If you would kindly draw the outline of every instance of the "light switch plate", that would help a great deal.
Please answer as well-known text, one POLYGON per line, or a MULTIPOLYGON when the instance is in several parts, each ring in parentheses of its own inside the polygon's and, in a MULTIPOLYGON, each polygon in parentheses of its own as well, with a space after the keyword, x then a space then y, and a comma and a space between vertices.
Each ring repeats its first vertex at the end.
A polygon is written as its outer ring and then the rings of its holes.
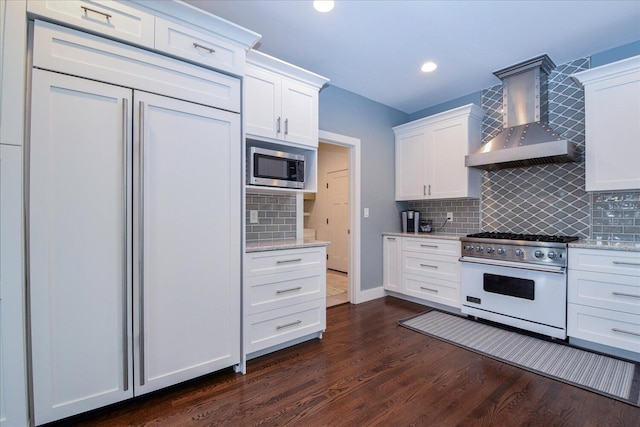
POLYGON ((368 218, 369 216, 369 208, 364 208, 364 218, 368 218))
POLYGON ((258 223, 258 211, 256 210, 250 210, 250 222, 251 224, 255 224, 258 223))

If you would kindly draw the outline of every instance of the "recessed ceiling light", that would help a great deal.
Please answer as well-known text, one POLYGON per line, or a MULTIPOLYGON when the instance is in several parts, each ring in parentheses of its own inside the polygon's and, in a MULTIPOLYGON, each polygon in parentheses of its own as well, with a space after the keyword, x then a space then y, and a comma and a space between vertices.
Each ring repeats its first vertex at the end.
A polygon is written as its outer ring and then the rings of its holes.
POLYGON ((317 11, 325 13, 331 11, 334 7, 334 3, 336 3, 332 0, 316 0, 312 2, 314 7, 317 11))
POLYGON ((423 64, 421 68, 421 71, 426 72, 431 72, 437 69, 437 64, 431 61, 428 61, 423 64))

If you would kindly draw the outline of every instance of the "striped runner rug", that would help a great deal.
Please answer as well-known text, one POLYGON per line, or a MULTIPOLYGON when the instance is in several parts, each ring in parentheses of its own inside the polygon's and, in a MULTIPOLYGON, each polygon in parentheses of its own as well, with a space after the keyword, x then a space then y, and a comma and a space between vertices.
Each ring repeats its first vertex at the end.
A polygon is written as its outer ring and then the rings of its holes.
POLYGON ((432 310, 408 319, 400 320, 399 324, 408 328, 530 371, 554 379, 611 397, 636 406, 640 406, 640 368, 638 364, 579 349, 563 343, 553 342, 486 324, 436 310, 432 310))

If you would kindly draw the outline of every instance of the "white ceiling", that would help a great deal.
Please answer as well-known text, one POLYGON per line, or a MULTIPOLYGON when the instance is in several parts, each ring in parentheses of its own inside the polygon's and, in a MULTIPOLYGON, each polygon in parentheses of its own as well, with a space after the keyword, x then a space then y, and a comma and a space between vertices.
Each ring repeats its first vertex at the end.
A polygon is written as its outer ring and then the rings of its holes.
POLYGON ((393 1, 337 0, 333 11, 325 14, 315 12, 311 0, 222 0, 185 0, 186 2, 261 34, 258 50, 327 77, 333 85, 405 112, 411 113, 500 83, 492 72, 546 52, 557 65, 582 57, 635 41, 640 40, 640 0, 508 1, 393 1), (419 71, 422 62, 433 59, 439 66, 435 72, 426 74, 419 71))

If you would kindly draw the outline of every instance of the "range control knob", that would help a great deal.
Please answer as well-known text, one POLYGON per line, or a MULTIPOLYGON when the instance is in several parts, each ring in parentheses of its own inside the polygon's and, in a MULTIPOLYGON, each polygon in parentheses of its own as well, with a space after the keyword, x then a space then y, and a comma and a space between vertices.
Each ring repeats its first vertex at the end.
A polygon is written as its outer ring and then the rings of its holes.
POLYGON ((536 250, 534 254, 535 257, 537 258, 541 258, 545 255, 544 254, 541 250, 536 250))
POLYGON ((488 247, 486 250, 487 253, 490 254, 496 251, 495 250, 493 247, 488 247))
POLYGON ((477 246, 476 249, 477 252, 483 252, 484 248, 483 246, 477 246))
POLYGON ((466 245, 465 248, 466 251, 472 251, 474 250, 474 246, 472 245, 466 245))
POLYGON ((515 255, 518 257, 523 257, 524 255, 524 251, 521 249, 516 249, 515 251, 515 255))
POLYGON ((556 259, 557 257, 557 255, 555 251, 550 251, 547 255, 549 259, 556 259))
POLYGON ((498 248, 497 251, 497 253, 501 255, 505 254, 505 252, 506 252, 504 248, 498 248))

